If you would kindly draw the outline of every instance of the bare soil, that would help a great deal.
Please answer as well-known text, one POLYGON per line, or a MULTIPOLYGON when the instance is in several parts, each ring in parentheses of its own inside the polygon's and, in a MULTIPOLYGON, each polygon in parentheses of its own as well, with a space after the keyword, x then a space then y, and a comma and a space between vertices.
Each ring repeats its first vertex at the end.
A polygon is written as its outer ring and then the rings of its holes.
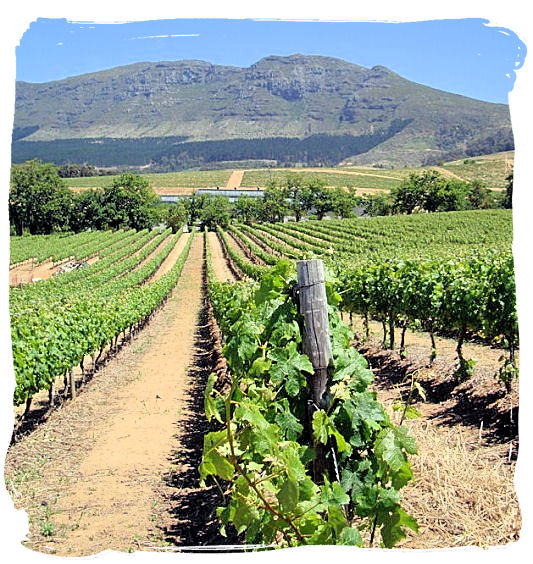
POLYGON ((166 258, 162 263, 158 269, 150 279, 150 282, 154 282, 164 275, 168 273, 172 268, 181 254, 186 245, 188 240, 191 235, 187 233, 182 234, 172 250, 166 258))
MULTIPOLYGON (((157 195, 190 195, 202 188, 211 189, 215 188, 207 186, 203 187, 197 186, 199 187, 154 187, 154 190, 157 195)), ((257 189, 257 187, 249 188, 238 185, 237 190, 257 189)), ((236 185, 231 185, 231 191, 235 186, 236 185)), ((226 187, 222 188, 226 190, 226 187)), ((83 188, 84 191, 86 188, 83 188)))
POLYGON ((359 196, 367 194, 386 194, 390 192, 390 190, 385 188, 382 189, 380 188, 360 187, 354 186, 356 194, 357 195, 359 196))
MULTIPOLYGON (((160 252, 168 246, 174 244, 175 240, 175 235, 168 235, 143 259, 135 266, 133 270, 139 270, 149 262, 160 252)), ((139 255, 143 249, 141 249, 134 255, 139 255)), ((151 242, 151 241, 147 243, 148 246, 151 242)))
POLYGON ((235 278, 229 267, 223 252, 222 245, 216 233, 214 232, 208 232, 208 242, 210 247, 212 264, 215 275, 220 281, 234 281, 235 278))
POLYGON ((60 265, 54 266, 52 259, 51 258, 37 264, 30 262, 26 263, 9 271, 9 286, 15 286, 32 282, 34 279, 39 280, 44 280, 50 278, 55 272, 59 270, 60 265))
POLYGON ((229 178, 226 186, 226 190, 229 190, 238 189, 241 185, 243 178, 244 174, 244 170, 234 170, 231 174, 229 178))
MULTIPOLYGON (((67 258, 58 263, 54 263, 51 258, 39 263, 27 262, 19 266, 14 268, 9 271, 9 286, 16 286, 42 280, 46 280, 50 278, 60 270, 62 265, 72 259, 71 258, 67 258)), ((93 264, 99 260, 98 254, 84 260, 90 265, 93 264)))
MULTIPOLYGON (((332 173, 345 175, 364 176, 368 176, 384 178, 388 179, 392 178, 395 179, 402 180, 403 178, 399 176, 385 175, 377 173, 352 170, 332 168, 312 168, 314 167, 299 168, 295 167, 290 169, 291 171, 298 172, 308 173, 312 172, 323 173, 332 173)), ((271 169, 274 171, 286 171, 286 169, 271 169)), ((259 169, 248 169, 252 171, 259 169)))
POLYGON ((246 235, 238 236, 232 232, 227 232, 227 236, 235 243, 236 247, 242 255, 243 255, 250 261, 255 264, 262 266, 266 264, 263 260, 254 254, 244 243, 247 239, 246 235))
MULTIPOLYGON (((267 240, 269 239, 278 244, 287 246, 287 243, 278 238, 270 232, 262 231, 261 233, 267 240)), ((262 241, 256 240, 256 242, 262 246, 266 251, 271 253, 275 255, 276 251, 270 247, 266 243, 262 241)))

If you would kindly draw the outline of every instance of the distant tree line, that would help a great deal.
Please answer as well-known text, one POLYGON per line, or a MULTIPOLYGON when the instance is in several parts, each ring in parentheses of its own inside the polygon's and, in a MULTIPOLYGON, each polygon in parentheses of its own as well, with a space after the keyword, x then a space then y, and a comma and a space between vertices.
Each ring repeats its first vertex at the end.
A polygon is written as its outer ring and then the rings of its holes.
POLYGON ((368 215, 374 216, 383 215, 390 215, 398 213, 409 214, 421 212, 438 212, 496 208, 512 208, 512 173, 507 179, 507 189, 505 195, 488 190, 484 183, 479 180, 469 182, 453 178, 446 178, 436 171, 428 170, 421 173, 412 173, 397 187, 391 190, 390 194, 381 194, 363 197, 358 201, 368 215))
POLYGON ((71 163, 88 162, 98 167, 141 166, 148 164, 159 155, 168 151, 176 144, 184 141, 185 137, 179 136, 169 136, 171 137, 129 139, 125 138, 89 138, 61 139, 50 141, 34 141, 16 140, 12 142, 12 162, 18 164, 35 159, 60 165, 71 163))
POLYGON ((353 135, 337 135, 319 134, 311 135, 302 139, 283 137, 186 142, 183 137, 124 139, 105 138, 101 139, 69 139, 49 141, 14 141, 12 145, 12 159, 15 164, 36 158, 62 165, 71 162, 87 161, 101 167, 124 166, 140 166, 151 164, 152 171, 166 172, 207 165, 218 162, 240 160, 268 160, 275 161, 282 166, 288 164, 302 164, 315 166, 334 165, 348 157, 363 153, 392 137, 409 124, 411 120, 394 120, 389 127, 377 131, 371 134, 353 135))
POLYGON ((58 173, 61 178, 66 178, 89 177, 115 175, 120 172, 116 169, 108 168, 106 169, 98 168, 93 165, 86 163, 81 164, 75 163, 66 163, 58 166, 58 173))
POLYGON ((179 199, 178 204, 165 204, 161 202, 145 178, 128 172, 113 178, 108 187, 73 193, 67 186, 55 165, 34 160, 12 167, 9 197, 9 213, 12 230, 17 236, 27 232, 34 234, 43 234, 61 231, 80 231, 90 229, 149 228, 162 223, 177 231, 185 224, 213 229, 218 225, 224 227, 233 221, 248 223, 278 222, 290 217, 296 221, 311 218, 320 220, 327 216, 348 218, 360 212, 372 216, 405 213, 451 211, 512 206, 513 174, 508 175, 506 193, 496 197, 480 181, 466 182, 456 179, 444 178, 440 173, 431 170, 412 174, 389 194, 385 193, 372 196, 357 196, 354 188, 327 188, 321 179, 307 179, 298 173, 288 173, 283 181, 270 180, 261 197, 240 196, 233 204, 227 197, 197 194, 179 199))
POLYGON ((218 225, 225 226, 232 221, 247 223, 278 222, 288 217, 299 221, 305 218, 323 219, 328 214, 341 218, 354 217, 357 201, 354 189, 326 188, 324 182, 319 179, 304 180, 302 175, 289 173, 283 182, 270 181, 260 197, 240 196, 232 205, 227 197, 196 194, 183 200, 188 216, 187 222, 191 224, 198 223, 211 229, 218 225))
POLYGON ((437 146, 440 152, 437 156, 430 153, 421 163, 425 166, 433 166, 446 161, 450 161, 462 159, 466 156, 471 157, 482 155, 514 150, 514 140, 512 132, 510 129, 503 128, 490 134, 476 134, 476 129, 455 125, 451 128, 441 128, 437 129, 435 137, 437 146))
POLYGON ((9 197, 9 212, 11 226, 15 234, 43 234, 61 231, 80 231, 88 229, 149 228, 163 222, 175 231, 185 224, 205 226, 212 230, 216 225, 226 226, 231 220, 248 223, 282 221, 287 215, 299 220, 308 217, 323 218, 327 213, 340 217, 351 217, 358 202, 353 189, 326 188, 323 181, 318 179, 304 180, 302 175, 289 173, 282 184, 271 180, 260 199, 242 195, 232 205, 227 197, 196 194, 179 200, 177 204, 165 204, 161 202, 145 178, 131 173, 125 173, 112 179, 109 186, 101 189, 91 189, 76 193, 70 190, 55 165, 33 160, 12 167, 9 197))
POLYGON ((150 228, 160 220, 157 207, 158 198, 145 179, 137 175, 126 173, 116 177, 108 187, 76 193, 71 191, 59 174, 59 170, 55 165, 34 160, 23 164, 13 166, 11 172, 9 199, 9 210, 10 224, 15 234, 21 235, 25 232, 32 234, 44 234, 63 231, 80 231, 88 229, 116 229, 124 227, 139 229, 150 228))
POLYGON ((166 171, 176 170, 185 166, 190 167, 231 160, 254 160, 265 159, 277 161, 278 165, 291 164, 303 164, 311 166, 334 165, 348 157, 366 152, 390 138, 409 124, 411 120, 394 120, 389 127, 370 134, 354 135, 341 135, 315 134, 301 139, 284 137, 252 139, 231 139, 215 141, 187 142, 176 144, 171 149, 152 158, 152 165, 166 171))
POLYGON ((39 126, 34 125, 32 126, 18 127, 14 127, 12 134, 12 142, 14 142, 24 138, 36 132, 39 128, 39 126))

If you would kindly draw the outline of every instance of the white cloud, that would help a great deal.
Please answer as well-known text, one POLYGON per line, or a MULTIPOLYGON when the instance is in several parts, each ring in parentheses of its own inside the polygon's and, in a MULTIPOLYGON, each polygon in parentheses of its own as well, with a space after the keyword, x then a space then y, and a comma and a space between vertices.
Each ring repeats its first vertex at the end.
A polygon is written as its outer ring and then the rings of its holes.
POLYGON ((147 36, 143 36, 128 38, 126 38, 132 40, 145 39, 168 38, 183 37, 199 37, 200 34, 170 34, 166 35, 159 35, 147 36))
POLYGON ((61 42, 56 43, 57 46, 61 46, 64 44, 61 42))

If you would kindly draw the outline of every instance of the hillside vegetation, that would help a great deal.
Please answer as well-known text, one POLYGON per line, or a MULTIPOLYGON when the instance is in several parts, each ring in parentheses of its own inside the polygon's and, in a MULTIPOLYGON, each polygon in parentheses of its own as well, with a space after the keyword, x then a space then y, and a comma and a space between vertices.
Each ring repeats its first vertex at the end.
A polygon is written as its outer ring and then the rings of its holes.
POLYGON ((294 55, 287 57, 269 56, 246 68, 220 66, 201 61, 182 61, 135 64, 43 84, 17 83, 13 149, 14 163, 36 157, 61 163, 68 159, 81 163, 87 153, 95 165, 104 166, 152 164, 162 170, 175 170, 229 160, 268 159, 283 164, 327 165, 346 164, 378 164, 386 166, 412 166, 514 149, 508 105, 483 102, 430 88, 407 80, 381 65, 370 69, 330 57, 294 55))

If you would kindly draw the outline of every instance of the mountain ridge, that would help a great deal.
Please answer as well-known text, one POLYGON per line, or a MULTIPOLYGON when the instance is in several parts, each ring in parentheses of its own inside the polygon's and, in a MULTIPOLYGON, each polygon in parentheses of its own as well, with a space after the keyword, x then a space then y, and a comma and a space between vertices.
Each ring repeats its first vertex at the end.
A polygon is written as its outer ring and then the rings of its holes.
POLYGON ((411 82, 381 64, 368 68, 335 58, 319 55, 294 54, 289 56, 270 55, 247 67, 219 65, 199 60, 140 62, 45 83, 16 82, 14 143, 47 142, 70 139, 124 138, 131 139, 178 137, 189 143, 243 139, 287 138, 303 139, 313 135, 351 136, 356 138, 390 130, 392 124, 409 120, 409 125, 370 149, 338 160, 359 164, 398 165, 424 164, 432 160, 442 160, 514 148, 508 105, 481 101, 411 82))

